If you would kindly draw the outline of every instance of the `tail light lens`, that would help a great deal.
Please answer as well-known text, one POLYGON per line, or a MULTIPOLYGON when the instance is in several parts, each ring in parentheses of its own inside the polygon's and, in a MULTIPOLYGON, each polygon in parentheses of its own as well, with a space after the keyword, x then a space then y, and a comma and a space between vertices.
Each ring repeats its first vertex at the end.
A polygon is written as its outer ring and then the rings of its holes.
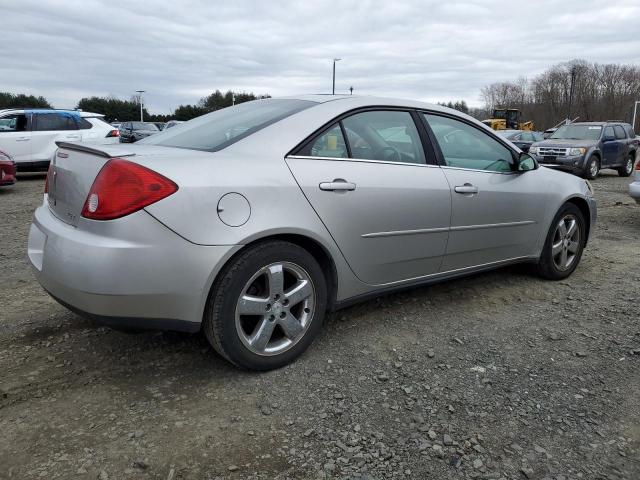
POLYGON ((119 130, 115 129, 113 130, 112 130, 107 134, 105 138, 119 137, 119 130))
POLYGON ((635 170, 640 171, 640 162, 638 162, 635 167, 635 170))
POLYGON ((96 220, 109 220, 118 218, 128 215, 160 200, 176 192, 179 188, 174 182, 154 171, 135 163, 118 158, 112 158, 102 168, 95 179, 86 199, 82 212, 83 217, 96 220))

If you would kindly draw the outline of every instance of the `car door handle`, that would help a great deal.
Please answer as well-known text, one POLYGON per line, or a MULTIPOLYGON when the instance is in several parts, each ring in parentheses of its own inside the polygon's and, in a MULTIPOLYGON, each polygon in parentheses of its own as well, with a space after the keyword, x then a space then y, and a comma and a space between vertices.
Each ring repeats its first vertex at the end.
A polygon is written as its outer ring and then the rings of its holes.
POLYGON ((68 135, 67 134, 66 139, 78 139, 81 137, 78 135, 68 135))
POLYGON ((18 141, 29 141, 30 139, 30 137, 19 137, 15 140, 18 141))
POLYGON ((456 193, 465 194, 477 194, 479 190, 478 191, 478 187, 473 185, 469 183, 465 183, 464 185, 460 186, 455 186, 454 189, 456 193))
POLYGON ((331 182, 321 182, 319 185, 320 190, 327 191, 352 191, 356 189, 356 184, 347 181, 343 179, 335 179, 331 182))

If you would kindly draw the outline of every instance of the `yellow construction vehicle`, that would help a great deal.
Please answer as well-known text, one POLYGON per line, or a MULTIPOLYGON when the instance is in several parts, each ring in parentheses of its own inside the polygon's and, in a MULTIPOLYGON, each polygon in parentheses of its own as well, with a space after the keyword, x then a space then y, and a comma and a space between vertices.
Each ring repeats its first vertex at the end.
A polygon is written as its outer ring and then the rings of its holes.
POLYGON ((521 122, 521 114, 519 110, 515 109, 495 109, 494 108, 492 118, 481 121, 494 130, 525 130, 530 131, 534 130, 534 126, 533 121, 521 122))

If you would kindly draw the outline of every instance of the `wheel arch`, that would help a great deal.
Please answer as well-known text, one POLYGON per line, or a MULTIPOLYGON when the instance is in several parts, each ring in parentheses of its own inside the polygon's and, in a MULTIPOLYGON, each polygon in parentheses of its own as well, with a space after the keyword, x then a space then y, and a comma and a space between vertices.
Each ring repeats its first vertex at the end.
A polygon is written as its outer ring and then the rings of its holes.
POLYGON ((580 210, 583 215, 585 222, 586 233, 585 238, 585 245, 590 236, 591 226, 591 213, 590 208, 588 203, 585 199, 581 197, 575 196, 567 199, 565 203, 569 203, 574 205, 580 210))
POLYGON ((280 232, 268 234, 251 240, 244 244, 225 260, 223 264, 217 270, 210 281, 208 287, 205 291, 205 295, 202 310, 203 320, 206 313, 206 306, 209 301, 217 281, 227 268, 239 255, 243 254, 246 250, 259 244, 271 241, 286 241, 294 244, 308 251, 318 262, 324 274, 327 285, 327 311, 332 311, 335 306, 337 298, 338 280, 338 273, 336 264, 328 248, 319 241, 310 236, 299 233, 280 232))

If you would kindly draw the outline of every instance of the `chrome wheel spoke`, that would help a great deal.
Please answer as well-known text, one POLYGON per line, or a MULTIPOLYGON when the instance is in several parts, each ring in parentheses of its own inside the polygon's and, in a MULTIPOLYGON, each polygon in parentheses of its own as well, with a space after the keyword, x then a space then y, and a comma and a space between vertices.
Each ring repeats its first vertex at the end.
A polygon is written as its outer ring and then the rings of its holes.
POLYGON ((566 267, 568 262, 568 254, 567 250, 563 248, 563 249, 560 254, 560 266, 562 267, 566 267))
POLYGON ((579 247, 579 243, 576 241, 572 241, 570 242, 569 243, 567 249, 569 253, 576 254, 578 251, 579 247))
POLYGON ((267 272, 269 293, 271 297, 282 294, 284 287, 284 277, 283 266, 280 264, 270 265, 267 272))
POLYGON ((250 345, 260 352, 265 350, 273 334, 275 327, 276 323, 272 321, 267 318, 263 318, 263 319, 259 324, 251 338, 249 340, 250 345))
POLYGON ((286 292, 284 294, 285 299, 288 300, 288 304, 289 308, 294 306, 305 300, 311 296, 313 292, 313 290, 310 284, 307 280, 303 280, 298 282, 295 286, 291 288, 286 292))
POLYGON ((292 340, 296 340, 304 330, 303 326, 301 324, 298 320, 292 313, 288 312, 284 318, 280 318, 278 322, 287 337, 292 340))
POLYGON ((552 245, 552 254, 555 258, 561 252, 563 248, 563 243, 561 239, 560 241, 552 245))
POLYGON ((269 299, 265 298, 257 297, 249 295, 243 295, 239 300, 237 308, 240 315, 264 315, 270 305, 269 304, 269 299))
POLYGON ((567 230, 567 235, 572 236, 575 234, 577 227, 577 223, 575 219, 571 219, 573 220, 570 220, 568 229, 567 230))
POLYGON ((564 237, 567 233, 567 229, 565 221, 565 218, 564 218, 559 222, 558 227, 558 232, 560 233, 561 237, 564 237))

